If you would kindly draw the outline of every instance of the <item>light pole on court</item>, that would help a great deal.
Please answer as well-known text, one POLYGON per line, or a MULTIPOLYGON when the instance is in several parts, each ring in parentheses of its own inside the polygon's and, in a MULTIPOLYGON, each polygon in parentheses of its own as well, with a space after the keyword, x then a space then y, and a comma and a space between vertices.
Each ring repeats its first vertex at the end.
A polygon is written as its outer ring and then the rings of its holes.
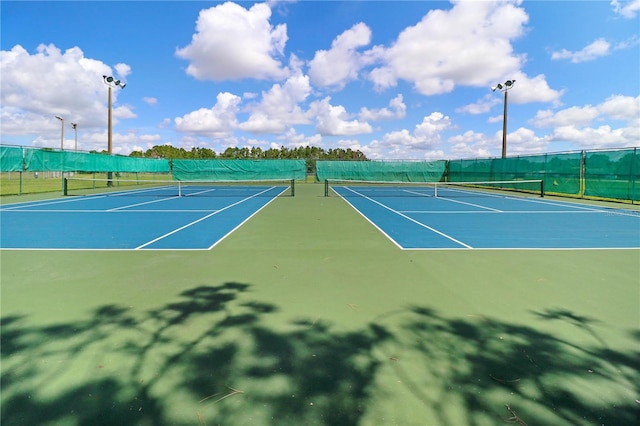
POLYGON ((61 116, 57 115, 54 117, 61 121, 61 150, 64 150, 64 118, 61 116))
POLYGON ((77 127, 78 126, 77 123, 71 123, 71 125, 75 132, 75 151, 77 151, 78 147, 77 127))
MULTIPOLYGON (((122 89, 126 86, 126 83, 121 82, 120 80, 116 80, 111 76, 103 75, 103 79, 104 83, 108 86, 108 151, 109 156, 112 154, 112 89, 118 87, 122 89)), ((108 172, 107 177, 108 180, 107 185, 112 187, 112 172, 108 172)))
POLYGON ((504 93, 504 101, 503 122, 502 145, 502 158, 506 158, 507 148, 507 108, 508 94, 508 90, 512 88, 515 83, 515 80, 508 80, 504 83, 498 84, 494 87, 491 88, 492 92, 498 90, 504 93))

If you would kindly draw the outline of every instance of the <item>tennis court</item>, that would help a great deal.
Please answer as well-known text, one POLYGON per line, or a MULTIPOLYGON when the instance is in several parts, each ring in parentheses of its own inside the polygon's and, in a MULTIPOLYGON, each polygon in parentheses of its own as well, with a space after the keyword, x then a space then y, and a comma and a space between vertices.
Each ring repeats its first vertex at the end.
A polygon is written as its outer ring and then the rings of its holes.
POLYGON ((115 191, 111 194, 3 199, 1 263, 2 425, 214 425, 494 425, 499 424, 636 425, 640 394, 640 317, 639 300, 640 252, 637 248, 638 207, 611 203, 576 203, 549 197, 505 195, 500 198, 488 197, 374 194, 335 187, 343 196, 324 196, 321 184, 300 184, 292 198, 285 184, 249 189, 249 193, 188 195, 115 191), (553 226, 560 242, 529 250, 536 236, 525 228, 553 226), (590 225, 635 236, 635 245, 622 238, 613 243, 586 230, 590 225), (459 246, 426 226, 464 242, 475 250, 459 246))
POLYGON ((3 206, 0 210, 1 220, 0 246, 4 249, 135 249, 192 249, 211 249, 226 236, 277 197, 292 189, 285 186, 204 184, 180 184, 170 185, 160 182, 152 186, 141 189, 135 187, 92 195, 34 202, 3 206))
POLYGON ((405 249, 606 249, 640 248, 640 216, 637 211, 558 201, 536 195, 524 196, 506 195, 495 190, 475 189, 458 184, 450 185, 440 183, 432 185, 388 184, 376 186, 340 185, 332 186, 332 190, 346 201, 400 248, 405 249))

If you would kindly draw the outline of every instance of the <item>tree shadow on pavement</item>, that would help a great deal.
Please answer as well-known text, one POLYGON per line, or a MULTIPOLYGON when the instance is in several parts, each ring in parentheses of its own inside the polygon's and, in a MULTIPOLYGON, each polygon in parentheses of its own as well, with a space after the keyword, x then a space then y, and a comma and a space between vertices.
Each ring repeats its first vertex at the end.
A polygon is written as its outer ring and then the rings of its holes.
MULTIPOLYGON (((388 410, 395 402, 389 389, 401 385, 413 399, 408 403, 425 409, 432 418, 415 418, 415 424, 460 424, 461 412, 465 424, 636 424, 640 391, 640 353, 622 353, 606 347, 599 335, 590 346, 579 345, 527 326, 509 324, 481 316, 447 319, 428 307, 415 306, 383 315, 358 331, 341 331, 326 320, 297 319, 284 323, 271 320, 280 307, 250 299, 250 284, 230 282, 219 285, 204 285, 182 292, 176 300, 155 309, 142 311, 108 304, 92 311, 85 320, 34 327, 26 316, 8 316, 1 319, 2 393, 2 425, 68 424, 89 425, 242 424, 317 425, 352 425, 371 422, 373 410, 388 410)), ((533 317, 547 321, 568 321, 593 334, 593 320, 569 311, 551 310, 533 313, 533 317)), ((637 330, 629 338, 640 341, 637 330)))

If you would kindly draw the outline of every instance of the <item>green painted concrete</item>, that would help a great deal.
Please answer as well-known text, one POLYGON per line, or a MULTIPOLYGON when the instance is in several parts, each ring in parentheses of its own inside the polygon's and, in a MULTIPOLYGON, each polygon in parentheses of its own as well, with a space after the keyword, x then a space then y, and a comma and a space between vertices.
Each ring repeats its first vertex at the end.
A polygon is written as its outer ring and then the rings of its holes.
POLYGON ((518 419, 529 424, 635 424, 640 395, 640 254, 639 250, 587 251, 402 251, 338 197, 324 198, 322 185, 299 184, 294 198, 277 199, 210 251, 1 251, 2 381, 2 425, 42 424, 231 425, 493 425, 518 419))

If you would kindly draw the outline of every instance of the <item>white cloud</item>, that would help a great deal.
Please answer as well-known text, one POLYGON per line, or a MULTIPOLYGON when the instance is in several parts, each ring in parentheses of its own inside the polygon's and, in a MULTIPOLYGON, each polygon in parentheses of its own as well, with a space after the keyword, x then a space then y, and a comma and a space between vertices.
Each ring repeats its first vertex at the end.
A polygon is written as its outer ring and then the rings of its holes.
MULTIPOLYGON (((70 123, 78 123, 78 148, 82 150, 102 150, 106 148, 107 106, 107 90, 101 75, 118 75, 120 79, 132 72, 128 64, 117 64, 115 74, 109 66, 98 60, 87 58, 79 47, 73 47, 63 51, 54 45, 40 44, 33 55, 20 45, 16 45, 10 50, 0 51, 0 72, 2 76, 0 89, 0 116, 4 141, 10 135, 25 138, 32 136, 31 142, 35 146, 60 147, 60 123, 54 116, 59 115, 65 119, 65 149, 75 148, 74 132, 70 129, 70 123)), ((112 91, 113 125, 118 125, 121 120, 136 118, 136 114, 132 106, 118 103, 118 98, 128 93, 118 89, 112 91)), ((140 139, 145 136, 137 133, 122 134, 113 130, 114 152, 127 151, 129 147, 117 145, 118 141, 126 143, 135 138, 140 139)))
POLYGON ((582 148, 607 148, 626 147, 633 146, 632 143, 638 140, 639 132, 621 128, 617 129, 613 129, 608 125, 604 125, 596 128, 589 127, 587 128, 579 128, 575 126, 567 126, 556 128, 550 136, 551 141, 565 141, 570 142, 576 146, 582 148))
MULTIPOLYGON (((464 158, 484 158, 491 157, 493 153, 500 152, 502 148, 502 131, 500 130, 492 136, 488 136, 482 133, 468 131, 462 134, 451 137, 448 141, 451 146, 451 154, 453 159, 464 158)), ((521 127, 507 135, 507 155, 509 156, 533 154, 547 151, 549 142, 548 137, 538 137, 533 130, 521 127)))
POLYGON ((299 103, 304 102, 311 92, 311 88, 309 82, 309 77, 299 74, 289 78, 283 85, 278 84, 274 84, 270 90, 262 93, 262 98, 260 102, 248 108, 251 112, 249 119, 238 126, 243 130, 255 133, 279 133, 284 131, 290 126, 296 124, 308 124, 310 121, 306 114, 301 108, 299 103))
POLYGON ((640 119, 640 96, 635 97, 618 95, 613 95, 605 100, 603 103, 598 106, 598 110, 604 115, 616 120, 626 121, 630 124, 640 119))
POLYGON ((521 36, 524 32, 524 26, 528 21, 528 16, 524 10, 511 3, 462 1, 454 3, 452 10, 432 10, 416 25, 405 29, 398 37, 395 43, 381 54, 386 63, 370 72, 369 77, 379 90, 394 86, 400 78, 413 83, 417 91, 426 95, 431 95, 451 92, 456 85, 487 86, 498 76, 506 75, 520 70, 525 58, 514 54, 511 41, 521 36))
POLYGON ((456 112, 466 113, 474 115, 488 113, 495 105, 501 104, 501 100, 497 97, 490 94, 486 94, 483 98, 475 102, 456 109, 456 112))
POLYGON ((410 132, 406 129, 399 130, 386 133, 381 140, 375 140, 363 148, 363 153, 375 155, 371 158, 404 159, 415 158, 417 152, 422 154, 423 158, 428 152, 432 153, 438 147, 441 142, 441 133, 451 127, 451 119, 439 112, 433 112, 428 116, 424 117, 422 122, 414 127, 414 131, 410 132))
POLYGON ((331 97, 327 97, 322 100, 311 103, 309 113, 316 118, 316 126, 321 135, 335 135, 339 136, 372 133, 372 128, 368 123, 355 120, 349 121, 349 115, 343 106, 334 106, 330 104, 331 97))
MULTIPOLYGON (((524 104, 536 102, 549 102, 557 104, 564 93, 564 89, 559 91, 550 88, 547 82, 544 74, 540 74, 532 78, 521 72, 515 72, 500 79, 496 79, 493 84, 499 82, 503 82, 509 79, 515 80, 514 86, 509 90, 508 97, 509 104, 513 103, 518 104, 524 104)), ((499 99, 503 97, 502 92, 496 91, 492 94, 499 99)), ((491 106, 502 105, 502 102, 490 102, 491 106)))
POLYGON ((333 87, 337 89, 343 88, 348 81, 355 80, 358 76, 359 71, 362 66, 362 55, 357 52, 358 48, 368 45, 371 40, 371 31, 368 26, 363 23, 358 23, 348 30, 339 35, 333 42, 330 50, 320 50, 316 52, 314 57, 309 63, 309 75, 313 84, 320 87, 333 87))
POLYGON ((361 108, 359 115, 359 119, 363 121, 377 121, 384 120, 401 119, 406 116, 406 106, 404 103, 402 94, 399 94, 388 103, 390 108, 374 109, 369 109, 365 107, 361 108))
POLYGON ((561 51, 553 52, 551 58, 555 60, 562 59, 568 59, 573 63, 578 63, 590 61, 609 54, 611 48, 611 44, 603 38, 600 38, 578 51, 572 52, 566 49, 562 49, 561 51))
MULTIPOLYGON (((521 127, 515 131, 507 134, 507 152, 509 156, 516 155, 522 155, 547 152, 550 139, 546 136, 543 137, 537 136, 533 130, 521 127)), ((496 135, 496 139, 500 139, 500 148, 502 143, 502 131, 499 131, 496 135)))
POLYGON ((320 147, 322 144, 322 136, 319 134, 315 134, 310 136, 306 136, 302 134, 297 133, 295 129, 292 128, 278 137, 279 140, 285 141, 286 146, 291 147, 304 147, 311 146, 320 147))
POLYGON ((153 97, 143 97, 142 100, 149 105, 153 106, 158 104, 158 102, 157 98, 153 97))
POLYGON ((509 93, 509 102, 518 103, 522 104, 536 102, 547 102, 558 103, 564 92, 564 90, 557 91, 549 87, 544 74, 540 74, 532 78, 529 77, 523 73, 517 73, 513 75, 517 80, 516 85, 509 93))
POLYGON ((639 35, 634 35, 626 40, 616 43, 614 47, 614 50, 622 50, 634 47, 640 44, 640 37, 637 36, 639 35))
POLYGON ((454 158, 485 158, 490 156, 492 150, 497 148, 499 146, 496 138, 488 138, 486 135, 472 131, 467 131, 465 133, 451 137, 448 141, 451 145, 451 153, 454 158))
POLYGON ((562 127, 580 127, 589 126, 598 119, 605 118, 609 118, 626 122, 628 124, 632 124, 638 120, 640 116, 640 96, 635 97, 615 95, 610 97, 600 104, 595 106, 588 105, 581 107, 576 106, 557 111, 547 110, 538 111, 536 115, 530 122, 537 127, 543 128, 562 127))
MULTIPOLYGON (((38 45, 36 53, 32 55, 21 46, 16 45, 9 51, 0 51, 1 94, 2 108, 14 107, 13 113, 20 115, 42 115, 46 116, 61 115, 70 121, 82 123, 85 128, 106 124, 107 108, 106 109, 107 91, 101 76, 112 72, 110 68, 102 62, 86 58, 80 48, 74 47, 63 52, 54 45, 38 45), (82 87, 83 90, 70 90, 75 87, 82 87)), ((116 105, 120 90, 113 90, 113 103, 116 105)), ((3 127, 12 121, 10 117, 5 117, 9 121, 3 121, 3 127)))
POLYGON ((631 19, 635 18, 640 10, 640 0, 620 1, 622 0, 612 0, 610 4, 613 6, 615 13, 616 13, 626 18, 631 19))
POLYGON ((598 109, 589 105, 582 107, 571 107, 560 111, 554 112, 551 110, 547 110, 539 111, 531 122, 533 124, 537 127, 545 128, 556 127, 560 127, 570 125, 575 125, 582 126, 590 124, 599 114, 598 109))
POLYGON ((114 66, 117 76, 123 79, 125 79, 131 72, 131 67, 127 64, 121 63, 119 63, 114 66))
POLYGON ((603 148, 636 146, 640 137, 640 96, 636 97, 613 95, 600 104, 594 106, 588 105, 581 107, 572 107, 558 111, 544 110, 538 112, 534 118, 530 121, 534 126, 544 128, 552 128, 552 132, 548 137, 549 141, 558 141, 569 142, 580 148, 603 148), (598 121, 608 119, 616 120, 624 123, 621 127, 615 128, 610 124, 595 127, 598 121))
POLYGON ((287 28, 284 23, 274 27, 270 24, 271 10, 266 3, 258 3, 247 9, 230 1, 220 5, 200 11, 195 32, 189 45, 176 51, 176 55, 190 62, 187 68, 187 73, 201 80, 237 80, 245 78, 262 79, 283 79, 290 73, 279 59, 283 54, 287 38, 287 28))
POLYGON ((223 137, 233 131, 237 125, 237 120, 236 116, 241 99, 237 96, 227 92, 217 94, 217 103, 210 109, 204 108, 191 112, 181 117, 175 118, 176 130, 182 132, 208 134, 218 137, 223 137))

